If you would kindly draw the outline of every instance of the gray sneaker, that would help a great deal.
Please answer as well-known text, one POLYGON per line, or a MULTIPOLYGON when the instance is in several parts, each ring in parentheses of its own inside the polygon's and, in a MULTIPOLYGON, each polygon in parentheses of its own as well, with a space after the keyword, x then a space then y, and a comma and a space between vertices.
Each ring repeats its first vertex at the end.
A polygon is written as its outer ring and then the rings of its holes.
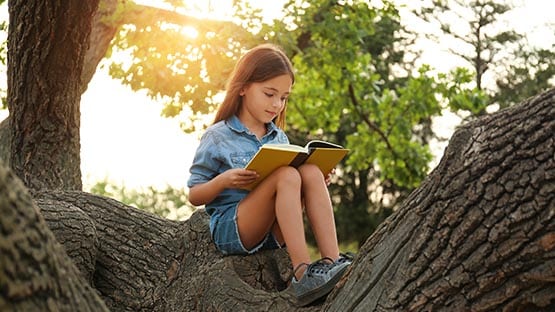
POLYGON ((348 263, 338 263, 328 258, 324 258, 310 264, 299 281, 294 276, 291 283, 294 295, 297 299, 297 306, 305 306, 326 295, 332 290, 343 274, 349 265, 348 263))

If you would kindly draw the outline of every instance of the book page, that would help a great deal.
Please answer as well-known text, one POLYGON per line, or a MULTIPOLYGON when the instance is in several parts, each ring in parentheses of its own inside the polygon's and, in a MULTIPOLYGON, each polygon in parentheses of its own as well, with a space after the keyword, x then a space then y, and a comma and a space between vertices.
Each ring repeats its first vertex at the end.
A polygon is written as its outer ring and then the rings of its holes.
POLYGON ((308 149, 304 147, 292 144, 264 144, 261 148, 267 149, 280 150, 284 150, 307 153, 308 149))
POLYGON ((319 140, 312 140, 306 144, 306 148, 308 149, 319 148, 334 148, 343 149, 343 147, 337 144, 332 143, 330 142, 319 140))

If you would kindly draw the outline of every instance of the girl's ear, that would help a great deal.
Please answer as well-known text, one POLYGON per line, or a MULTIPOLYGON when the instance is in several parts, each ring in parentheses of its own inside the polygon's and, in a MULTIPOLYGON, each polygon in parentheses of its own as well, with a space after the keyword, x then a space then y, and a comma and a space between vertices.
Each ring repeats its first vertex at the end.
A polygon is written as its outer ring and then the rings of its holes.
POLYGON ((239 93, 239 97, 240 95, 241 97, 245 95, 246 91, 249 86, 248 84, 244 84, 239 93))

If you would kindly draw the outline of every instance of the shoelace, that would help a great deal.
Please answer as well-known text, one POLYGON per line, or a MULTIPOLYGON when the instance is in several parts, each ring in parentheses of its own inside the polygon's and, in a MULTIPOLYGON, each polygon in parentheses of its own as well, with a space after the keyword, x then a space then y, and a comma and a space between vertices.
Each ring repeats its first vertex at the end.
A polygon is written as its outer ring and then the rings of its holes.
POLYGON ((294 270, 291 275, 291 279, 295 276, 297 271, 303 266, 307 266, 306 273, 309 276, 319 273, 324 274, 330 270, 334 262, 333 259, 332 259, 328 257, 324 257, 310 264, 302 263, 297 266, 294 270))
POLYGON ((324 257, 308 265, 307 270, 307 274, 310 276, 316 274, 324 274, 328 272, 331 268, 331 267, 334 262, 331 258, 328 257, 324 257))

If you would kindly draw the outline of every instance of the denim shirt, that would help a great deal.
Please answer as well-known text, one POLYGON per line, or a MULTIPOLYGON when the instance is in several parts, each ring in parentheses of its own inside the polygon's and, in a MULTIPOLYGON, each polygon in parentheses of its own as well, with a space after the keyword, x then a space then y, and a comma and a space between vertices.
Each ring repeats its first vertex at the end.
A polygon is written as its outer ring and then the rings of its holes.
MULTIPOLYGON (((272 122, 267 124, 267 133, 260 140, 244 126, 236 116, 233 116, 227 120, 219 122, 209 127, 202 136, 190 169, 190 175, 187 185, 190 188, 195 185, 207 182, 227 170, 234 168, 244 168, 262 145, 268 143, 273 143, 277 144, 290 143, 284 131, 280 129, 272 122)), ((241 189, 225 189, 212 201, 205 205, 206 212, 212 216, 210 224, 212 230, 213 224, 218 214, 235 205, 245 197, 249 191, 241 189)))

